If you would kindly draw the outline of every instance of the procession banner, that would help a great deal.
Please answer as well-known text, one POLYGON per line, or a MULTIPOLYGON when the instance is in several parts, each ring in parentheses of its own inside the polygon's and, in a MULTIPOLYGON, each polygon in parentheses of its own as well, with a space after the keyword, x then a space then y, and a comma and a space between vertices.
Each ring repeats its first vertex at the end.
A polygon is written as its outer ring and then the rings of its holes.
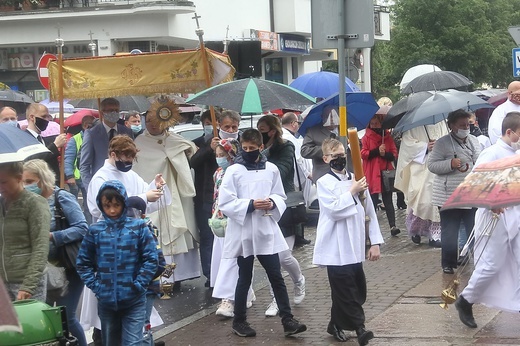
MULTIPOLYGON (((94 98, 102 98, 129 95, 148 95, 156 93, 194 93, 207 89, 203 57, 199 50, 183 50, 183 51, 160 53, 146 53, 142 54, 70 59, 63 59, 63 97, 69 99, 94 98)), ((235 71, 230 62, 229 57, 206 48, 206 56, 210 69, 209 73, 212 86, 232 80, 235 71)), ((58 66, 57 61, 50 61, 48 65, 49 73, 50 97, 53 101, 58 99, 58 66)))

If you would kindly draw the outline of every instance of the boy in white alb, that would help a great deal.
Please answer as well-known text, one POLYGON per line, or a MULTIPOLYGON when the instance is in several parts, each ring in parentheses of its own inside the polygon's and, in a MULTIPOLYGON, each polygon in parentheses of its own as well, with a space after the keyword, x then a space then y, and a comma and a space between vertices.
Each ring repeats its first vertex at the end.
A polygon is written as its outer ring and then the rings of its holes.
POLYGON ((279 314, 282 320, 285 335, 289 336, 306 330, 306 326, 293 318, 286 287, 281 272, 278 254, 289 248, 277 223, 285 209, 285 195, 278 168, 267 160, 260 152, 263 147, 261 133, 255 129, 249 129, 243 132, 240 142, 242 151, 234 160, 235 164, 227 168, 220 187, 218 200, 219 208, 228 219, 224 243, 223 258, 236 258, 239 269, 239 276, 235 293, 233 332, 239 336, 246 337, 256 336, 256 331, 252 329, 246 319, 246 304, 248 291, 251 284, 254 259, 256 257, 264 268, 271 284, 279 309, 279 314))
POLYGON ((323 158, 324 162, 330 165, 331 170, 317 181, 318 198, 320 209, 313 263, 317 265, 326 266, 330 284, 332 300, 331 318, 326 331, 338 341, 345 343, 348 339, 343 330, 356 330, 359 345, 365 345, 374 337, 373 332, 365 329, 365 318, 364 311, 362 306, 366 299, 366 280, 362 265, 365 258, 365 214, 370 217, 369 227, 368 231, 371 244, 368 254, 368 259, 372 261, 378 260, 380 256, 379 245, 384 242, 379 227, 376 214, 371 200, 367 194, 365 209, 359 198, 359 193, 368 189, 365 177, 355 182, 354 176, 346 170, 346 153, 343 144, 335 139, 327 139, 322 143, 323 158))

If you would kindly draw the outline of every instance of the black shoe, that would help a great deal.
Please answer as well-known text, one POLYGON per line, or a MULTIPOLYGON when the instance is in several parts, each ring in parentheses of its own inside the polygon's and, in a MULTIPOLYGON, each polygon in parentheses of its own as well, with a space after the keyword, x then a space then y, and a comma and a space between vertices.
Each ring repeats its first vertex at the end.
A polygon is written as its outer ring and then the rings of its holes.
POLYGON ((413 235, 411 238, 412 242, 418 245, 421 243, 421 236, 419 235, 413 235))
POLYGON ((165 346, 165 342, 163 341, 154 341, 154 346, 165 346))
POLYGON ((211 280, 207 279, 204 285, 205 287, 210 288, 210 281, 211 280))
POLYGON ((429 242, 429 246, 432 247, 436 248, 440 248, 442 247, 441 242, 441 240, 434 240, 430 239, 429 242))
POLYGON ((250 327, 250 324, 246 321, 242 321, 244 322, 233 322, 232 331, 237 335, 241 337, 252 337, 256 336, 256 331, 250 327))
POLYGON ((343 330, 342 330, 336 325, 331 321, 330 321, 327 328, 327 333, 333 336, 335 340, 341 342, 345 342, 349 340, 343 330))
POLYGON ((359 328, 356 331, 357 336, 359 345, 363 346, 368 344, 369 340, 373 339, 374 337, 374 335, 372 331, 367 330, 363 327, 359 328))
POLYGON ((465 265, 468 261, 468 258, 470 258, 466 255, 467 256, 459 256, 457 263, 458 267, 459 266, 465 265))
POLYGON ((295 241, 295 245, 307 245, 311 243, 311 240, 306 239, 302 237, 296 237, 295 241))
POLYGON ((459 319, 460 319, 462 323, 471 328, 477 328, 477 325, 473 316, 472 307, 473 304, 469 303, 462 295, 460 295, 455 302, 455 306, 459 314, 459 319))
POLYGON ((396 236, 401 233, 400 229, 396 228, 398 227, 393 226, 390 231, 390 232, 392 236, 396 236))
POLYGON ((451 267, 446 266, 448 267, 443 267, 443 269, 442 269, 444 274, 454 274, 454 269, 451 267))
POLYGON ((289 336, 306 331, 307 329, 306 325, 304 324, 299 323, 298 321, 291 317, 292 318, 287 318, 281 321, 284 328, 284 332, 286 337, 289 336))

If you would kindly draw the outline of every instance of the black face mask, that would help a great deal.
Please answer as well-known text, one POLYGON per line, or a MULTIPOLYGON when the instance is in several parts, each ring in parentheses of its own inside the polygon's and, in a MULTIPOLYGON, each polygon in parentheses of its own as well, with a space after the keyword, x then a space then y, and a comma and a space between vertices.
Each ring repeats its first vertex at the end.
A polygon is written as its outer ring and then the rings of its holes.
POLYGON ((268 132, 263 132, 262 134, 263 144, 265 145, 269 142, 270 138, 270 135, 269 137, 268 132))
POLYGON ((49 123, 49 121, 45 119, 39 117, 35 117, 35 125, 41 132, 45 131, 49 123))
POLYGON ((241 151, 241 155, 245 162, 252 163, 256 162, 260 154, 260 150, 259 149, 248 152, 244 151, 241 151))
POLYGON ((330 167, 335 170, 338 171, 342 171, 345 169, 347 161, 346 157, 339 157, 335 159, 334 159, 329 162, 330 167))
POLYGON ((122 172, 127 172, 132 169, 132 161, 128 162, 121 161, 117 160, 119 161, 115 161, 115 165, 118 170, 122 172))
POLYGON ((477 137, 481 135, 482 135, 482 133, 479 127, 474 124, 470 124, 470 134, 471 134, 477 137))
POLYGON ((372 128, 373 131, 377 134, 382 135, 383 131, 383 129, 381 128, 372 128))

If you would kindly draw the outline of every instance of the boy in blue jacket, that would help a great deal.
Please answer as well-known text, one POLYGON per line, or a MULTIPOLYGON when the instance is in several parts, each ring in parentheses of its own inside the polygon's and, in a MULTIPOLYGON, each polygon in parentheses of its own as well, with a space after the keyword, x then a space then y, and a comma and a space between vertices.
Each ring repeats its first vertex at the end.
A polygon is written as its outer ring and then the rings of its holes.
POLYGON ((144 220, 127 217, 128 199, 124 186, 118 181, 112 180, 104 183, 101 187, 96 200, 104 219, 91 225, 88 233, 84 239, 77 258, 77 270, 85 285, 93 291, 98 300, 98 312, 101 323, 103 346, 136 346, 141 344, 143 336, 143 326, 145 322, 146 300, 146 294, 147 288, 153 278, 158 266, 157 245, 149 229, 144 220))

